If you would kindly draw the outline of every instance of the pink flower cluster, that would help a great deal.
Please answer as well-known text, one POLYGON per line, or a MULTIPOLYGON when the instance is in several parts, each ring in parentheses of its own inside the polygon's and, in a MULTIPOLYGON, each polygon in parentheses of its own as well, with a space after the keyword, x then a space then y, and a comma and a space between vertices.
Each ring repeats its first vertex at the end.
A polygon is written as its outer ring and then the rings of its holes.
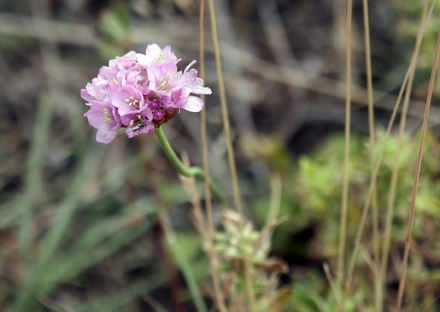
POLYGON ((199 112, 203 107, 203 102, 201 98, 190 94, 211 94, 210 88, 204 87, 202 79, 197 77, 197 71, 191 68, 196 62, 192 61, 183 72, 177 70, 177 64, 180 60, 174 55, 169 45, 162 49, 155 43, 147 46, 145 55, 132 51, 109 62, 109 66, 103 66, 100 70, 98 76, 92 79, 92 82, 87 84, 86 88, 81 90, 81 96, 90 108, 85 114, 90 125, 97 129, 96 140, 101 143, 110 143, 115 137, 120 126, 126 128, 126 134, 130 138, 143 133, 151 132, 174 116, 178 110, 182 108, 191 112, 199 112))

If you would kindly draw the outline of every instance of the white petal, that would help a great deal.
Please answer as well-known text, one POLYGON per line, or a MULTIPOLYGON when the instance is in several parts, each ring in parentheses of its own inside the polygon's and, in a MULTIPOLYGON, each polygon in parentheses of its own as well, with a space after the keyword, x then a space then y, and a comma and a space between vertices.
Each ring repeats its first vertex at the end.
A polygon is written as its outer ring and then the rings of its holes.
POLYGON ((137 62, 142 66, 148 66, 158 59, 160 54, 161 54, 161 50, 159 46, 156 44, 152 44, 147 46, 145 54, 137 53, 136 56, 137 62))
POLYGON ((196 86, 191 89, 192 94, 193 93, 198 94, 203 94, 208 95, 212 94, 212 92, 210 88, 208 87, 196 86))
POLYGON ((154 43, 155 44, 151 44, 147 45, 146 50, 146 55, 151 54, 159 56, 162 50, 161 49, 158 45, 154 43))
POLYGON ((160 47, 156 44, 150 44, 152 45, 148 45, 146 49, 146 54, 145 54, 150 61, 151 59, 150 65, 152 61, 155 61, 160 57, 162 51, 160 47))
POLYGON ((200 112, 202 109, 204 105, 204 104, 201 98, 194 96, 189 96, 186 103, 183 107, 183 109, 184 109, 191 112, 200 112))
POLYGON ((148 66, 151 62, 149 58, 145 55, 140 53, 137 53, 136 56, 137 61, 139 65, 144 66, 148 66))

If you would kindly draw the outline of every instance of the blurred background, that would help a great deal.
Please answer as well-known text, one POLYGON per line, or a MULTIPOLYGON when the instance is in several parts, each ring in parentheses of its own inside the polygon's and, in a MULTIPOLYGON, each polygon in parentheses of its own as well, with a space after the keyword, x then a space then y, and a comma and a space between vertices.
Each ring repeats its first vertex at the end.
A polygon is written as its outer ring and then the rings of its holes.
MULTIPOLYGON (((87 109, 79 93, 109 60, 130 50, 144 53, 147 44, 171 45, 183 68, 199 55, 198 38, 199 1, 193 0, 138 0, 124 1, 98 0, 1 0, 0 8, 0 311, 157 311, 195 311, 184 280, 166 245, 163 225, 157 216, 157 211, 167 211, 173 228, 209 305, 209 265, 190 216, 191 203, 175 172, 162 153, 154 135, 143 135, 130 140, 123 134, 106 147, 95 142, 95 132, 83 116, 87 109)), ((312 0, 228 1, 215 1, 224 73, 241 188, 247 215, 257 228, 264 224, 269 204, 269 181, 271 173, 280 173, 283 185, 280 216, 288 218, 275 231, 271 254, 284 260, 289 266, 289 272, 280 276, 280 284, 292 287, 293 292, 286 311, 333 311, 334 303, 322 265, 335 265, 339 231, 339 217, 344 146, 342 137, 345 117, 345 0, 312 0)), ((440 114, 437 104, 440 91, 438 82, 435 91, 417 206, 413 251, 410 258, 405 306, 408 311, 438 311, 440 290, 440 246, 438 241, 440 206, 439 158, 440 148, 437 142, 440 114)), ((376 129, 380 140, 387 125, 413 50, 423 4, 420 0, 399 1, 369 0, 376 129)), ((428 25, 421 49, 404 140, 399 144, 393 135, 388 141, 378 184, 380 221, 383 225, 390 174, 398 144, 401 154, 387 290, 386 306, 395 300, 416 156, 418 133, 421 123, 439 19, 437 9, 428 25)), ((348 249, 352 246, 366 191, 369 185, 368 119, 362 11, 362 1, 354 1, 353 26, 353 97, 348 249)), ((214 90, 206 101, 209 150, 212 173, 227 194, 231 194, 209 21, 207 16, 206 31, 206 85, 214 90)), ((163 127, 177 153, 187 153, 192 164, 202 165, 199 115, 183 111, 163 127)), ((356 273, 358 284, 353 301, 367 310, 372 301, 372 272, 361 256, 356 273)), ((363 247, 370 252, 372 247, 367 234, 363 247)))

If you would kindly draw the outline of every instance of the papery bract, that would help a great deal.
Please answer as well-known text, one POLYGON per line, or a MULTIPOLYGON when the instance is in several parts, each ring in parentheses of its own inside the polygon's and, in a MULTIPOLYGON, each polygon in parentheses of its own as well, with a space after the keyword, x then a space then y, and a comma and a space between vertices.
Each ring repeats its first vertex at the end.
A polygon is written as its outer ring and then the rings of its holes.
POLYGON ((202 110, 204 103, 200 97, 192 95, 211 94, 210 88, 203 86, 203 81, 197 77, 197 71, 191 68, 196 62, 192 61, 183 72, 178 70, 177 65, 180 60, 174 54, 169 45, 162 49, 156 44, 147 45, 145 54, 138 53, 131 51, 121 57, 109 61, 109 66, 102 66, 97 76, 81 90, 81 96, 90 108, 84 115, 92 127, 98 130, 96 138, 99 143, 109 143, 115 138, 120 127, 125 127, 127 136, 131 138, 139 134, 151 132, 176 114, 179 109, 184 109, 191 112, 198 112, 202 110))

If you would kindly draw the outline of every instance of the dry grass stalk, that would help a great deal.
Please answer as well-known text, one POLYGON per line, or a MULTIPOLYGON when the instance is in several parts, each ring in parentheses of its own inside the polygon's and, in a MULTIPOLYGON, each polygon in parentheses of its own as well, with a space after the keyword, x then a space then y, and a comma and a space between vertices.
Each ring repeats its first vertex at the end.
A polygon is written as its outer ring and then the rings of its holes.
POLYGON ((349 175, 350 146, 351 102, 351 44, 352 22, 352 0, 348 0, 347 9, 347 21, 346 19, 347 27, 346 64, 346 108, 345 115, 345 150, 344 154, 343 177, 342 202, 340 224, 341 227, 339 240, 338 251, 337 279, 339 286, 342 282, 344 273, 344 264, 345 252, 346 236, 348 201, 349 175))
MULTIPOLYGON (((217 307, 220 312, 228 312, 224 300, 224 296, 221 287, 218 269, 218 257, 214 247, 214 233, 215 231, 213 221, 213 213, 211 195, 209 183, 209 167, 206 122, 206 105, 201 113, 201 135, 203 160, 204 178, 204 186, 205 200, 207 224, 206 240, 211 266, 211 273, 213 281, 214 293, 215 300, 217 307)), ((204 51, 205 47, 204 34, 204 29, 205 25, 204 21, 205 7, 205 0, 200 0, 199 15, 199 49, 200 71, 201 78, 205 80, 205 70, 204 51)), ((205 95, 202 95, 202 100, 206 103, 205 95)))
POLYGON ((409 218, 403 259, 403 263, 400 276, 398 293, 396 307, 396 311, 400 312, 405 287, 407 263, 411 241, 411 236, 415 213, 415 205, 417 194, 418 185, 421 168, 421 164, 423 153, 424 142, 427 129, 427 122, 429 115, 434 85, 440 47, 440 29, 439 27, 435 53, 428 90, 427 101, 426 99, 425 113, 422 128, 422 132, 416 168, 412 194, 411 207, 409 218))
MULTIPOLYGON (((226 136, 226 142, 228 154, 228 159, 233 189, 235 206, 240 216, 241 228, 243 229, 244 216, 241 204, 241 199, 234 154, 234 150, 232 144, 227 103, 223 76, 221 62, 216 23, 216 19, 213 0, 208 0, 210 17, 211 23, 212 37, 214 48, 219 90, 224 129, 226 136)), ((245 271, 247 290, 247 294, 250 311, 252 312, 256 311, 255 298, 255 294, 253 280, 252 266, 249 260, 245 259, 245 271)))
MULTIPOLYGON (((385 224, 384 237, 382 249, 380 269, 381 283, 380 287, 383 293, 385 286, 385 278, 391 239, 391 231, 393 216, 393 211, 398 178, 399 161, 400 151, 400 143, 404 133, 406 121, 408 113, 409 104, 416 66, 416 64, 424 32, 424 31, 434 9, 435 1, 433 2, 429 11, 427 10, 429 1, 425 0, 424 6, 413 55, 411 60, 409 80, 406 90, 405 98, 399 128, 397 149, 396 149, 394 165, 392 171, 389 194, 387 202, 387 208, 385 224)), ((380 309, 382 309, 383 304, 382 302, 380 309)))
MULTIPOLYGON (((375 165, 373 169, 372 181, 376 181, 378 176, 382 160, 384 149, 392 128, 400 106, 401 101, 408 84, 411 72, 416 64, 417 59, 416 56, 416 47, 415 49, 410 64, 404 78, 391 115, 385 135, 383 144, 380 149, 375 165)), ((359 223, 353 251, 349 263, 347 277, 345 284, 345 295, 349 295, 351 290, 355 262, 360 246, 360 244, 372 197, 373 184, 370 184, 370 187, 367 193, 362 213, 361 219, 359 223)), ((427 24, 422 22, 421 27, 425 30, 427 24)))

